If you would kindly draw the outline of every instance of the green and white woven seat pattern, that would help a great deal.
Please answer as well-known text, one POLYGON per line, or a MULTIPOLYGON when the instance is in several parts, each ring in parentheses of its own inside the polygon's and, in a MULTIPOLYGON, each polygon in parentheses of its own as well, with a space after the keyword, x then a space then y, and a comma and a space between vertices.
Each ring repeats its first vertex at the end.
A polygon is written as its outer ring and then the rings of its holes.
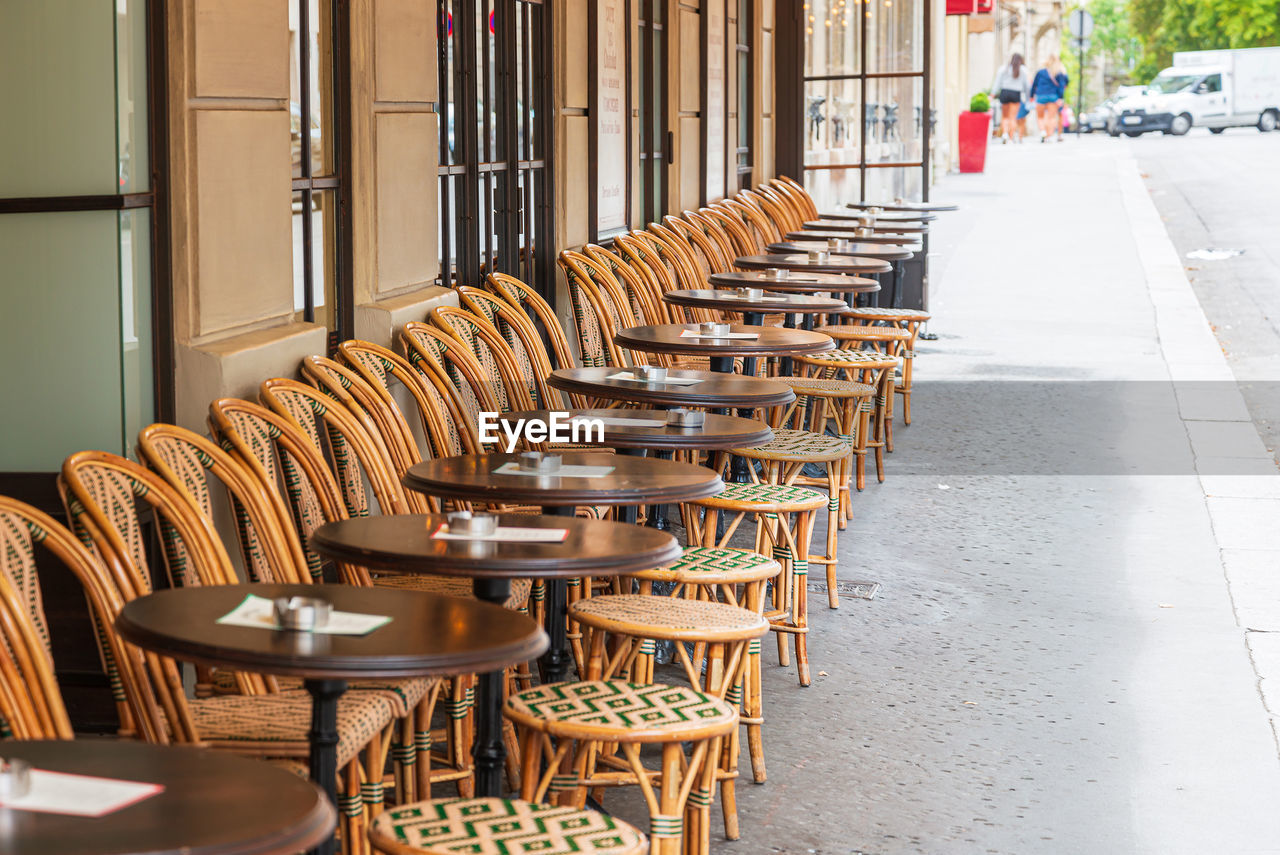
POLYGON ((894 358, 875 351, 868 351, 853 349, 839 348, 834 350, 826 351, 818 354, 797 356, 796 359, 803 361, 809 361, 821 364, 833 362, 852 364, 865 363, 882 363, 886 364, 894 362, 894 358))
POLYGON ((664 637, 668 633, 738 630, 749 633, 758 625, 763 632, 764 625, 753 612, 731 605, 714 601, 661 597, 639 594, 611 594, 584 599, 575 603, 570 610, 572 616, 592 625, 600 625, 610 629, 616 624, 623 633, 648 637, 664 637))
POLYGON ((512 712, 526 717, 571 724, 612 728, 621 732, 634 727, 652 730, 656 728, 678 730, 690 724, 704 725, 727 724, 736 720, 736 713, 723 702, 688 687, 659 684, 639 685, 617 680, 604 680, 550 684, 523 691, 509 698, 507 705, 512 712))
POLYGON ((723 491, 710 499, 701 501, 705 503, 752 503, 774 505, 784 505, 811 506, 816 502, 820 505, 825 505, 827 500, 825 495, 814 490, 792 485, 757 483, 727 483, 723 491))
POLYGON ((471 855, 513 855, 527 853, 543 855, 568 855, 572 853, 592 853, 596 855, 628 855, 648 851, 644 835, 629 825, 603 813, 563 806, 544 805, 498 798, 473 798, 469 799, 443 799, 414 803, 385 811, 374 820, 370 832, 373 841, 387 840, 420 849, 424 853, 467 853, 471 855))
POLYGON ((767 578, 779 572, 780 568, 776 561, 762 554, 750 550, 716 547, 691 546, 684 548, 681 558, 667 568, 681 580, 698 584, 714 584, 767 578))

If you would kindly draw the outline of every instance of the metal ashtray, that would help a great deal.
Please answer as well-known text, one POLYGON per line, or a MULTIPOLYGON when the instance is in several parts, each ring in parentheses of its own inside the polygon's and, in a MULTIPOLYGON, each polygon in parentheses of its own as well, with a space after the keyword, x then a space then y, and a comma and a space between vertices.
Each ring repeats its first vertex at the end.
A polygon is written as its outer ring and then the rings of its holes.
POLYGON ((750 300, 756 300, 762 298, 764 294, 764 290, 760 288, 744 287, 737 288, 737 296, 750 300))
POLYGON ((726 323, 708 322, 699 323, 699 332, 701 335, 714 337, 719 336, 726 336, 730 331, 730 325, 726 323))
POLYGON ((662 366, 642 365, 633 366, 633 376, 638 380, 649 382, 658 382, 666 380, 668 371, 667 367, 662 366))
POLYGON ((828 261, 828 252, 821 250, 815 250, 808 252, 808 261, 812 263, 824 263, 828 261))
POLYGON ((518 466, 520 470, 525 471, 543 473, 553 473, 560 470, 562 461, 561 456, 537 452, 522 452, 518 458, 518 466))
POLYGON ((832 251, 840 251, 847 248, 847 242, 845 239, 837 238, 830 238, 827 242, 828 249, 832 251))
POLYGON ((789 276, 789 270, 785 268, 771 268, 766 269, 763 274, 764 278, 772 280, 786 280, 789 276))
POLYGON ((704 411, 685 408, 671 408, 667 414, 667 424, 672 427, 687 428, 702 427, 705 423, 705 415, 704 411))
POLYGON ((860 237, 870 237, 873 233, 873 228, 865 226, 861 226, 857 228, 855 233, 860 237))
POLYGON ((858 216, 857 220, 859 224, 865 227, 874 226, 876 219, 874 215, 867 213, 863 213, 858 216))
POLYGON ((492 535, 498 527, 498 517, 493 514, 478 512, 459 511, 447 513, 448 527, 449 533, 463 535, 483 536, 492 535))
POLYGON ((30 762, 15 758, 6 760, 0 759, 0 797, 11 798, 21 797, 29 793, 31 786, 30 776, 31 768, 30 762))
POLYGON ((281 597, 274 600, 273 607, 275 621, 282 629, 298 631, 310 631, 327 625, 333 607, 329 602, 317 598, 299 597, 281 597))
POLYGON ((866 214, 874 217, 879 215, 883 212, 883 208, 879 206, 870 206, 864 209, 866 214))

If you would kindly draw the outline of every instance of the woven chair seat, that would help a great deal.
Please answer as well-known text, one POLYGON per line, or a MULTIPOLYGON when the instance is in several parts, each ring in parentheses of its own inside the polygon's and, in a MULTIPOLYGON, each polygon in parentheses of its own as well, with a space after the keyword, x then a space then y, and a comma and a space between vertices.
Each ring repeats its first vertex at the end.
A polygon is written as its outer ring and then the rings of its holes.
POLYGON ((826 506, 828 502, 827 496, 816 491, 792 485, 760 483, 727 483, 724 490, 716 496, 698 500, 694 504, 726 510, 771 513, 787 513, 818 509, 826 506))
POLYGON ((471 855, 514 855, 518 853, 537 853, 541 855, 642 855, 650 850, 645 835, 630 825, 604 813, 565 806, 537 804, 517 799, 487 798, 453 798, 416 802, 386 810, 373 821, 369 830, 370 841, 377 850, 395 855, 451 855, 456 852, 471 855))
POLYGON ((730 449, 731 453, 752 459, 816 462, 830 462, 842 459, 852 453, 853 447, 852 442, 842 438, 809 431, 775 428, 773 440, 756 447, 730 449))
POLYGON ((825 334, 837 340, 871 341, 890 342, 905 342, 913 338, 913 333, 905 329, 895 326, 871 326, 863 324, 846 324, 844 325, 825 325, 814 328, 814 332, 825 334))
POLYGON ((794 359, 800 362, 812 364, 844 368, 850 365, 860 365, 870 368, 888 368, 895 367, 899 361, 894 357, 872 351, 844 348, 839 348, 818 354, 796 355, 794 359))
MULTIPOLYGON (((194 699, 187 702, 200 740, 224 748, 269 756, 295 757, 307 755, 312 706, 311 696, 301 691, 269 695, 228 695, 194 699)), ((368 742, 392 721, 390 706, 374 692, 347 692, 339 699, 337 721, 338 740, 337 761, 339 768, 349 763, 368 742)))
POLYGON ((613 742, 644 743, 702 739, 730 733, 737 726, 738 712, 728 703, 688 687, 659 684, 639 685, 617 679, 549 684, 526 690, 511 696, 506 703, 505 715, 516 724, 555 736, 613 742))
POLYGON ((829 398, 870 398, 876 394, 875 386, 868 384, 833 378, 782 377, 798 396, 805 396, 829 398))
POLYGON ((931 319, 930 313, 921 310, 902 308, 876 307, 858 307, 850 309, 844 313, 844 317, 866 320, 897 321, 927 321, 931 319))
POLYGON ((637 578, 681 584, 716 585, 728 585, 753 582, 775 577, 782 568, 776 560, 753 551, 733 548, 690 546, 683 549, 682 556, 671 565, 630 574, 637 578))
MULTIPOLYGON (((379 575, 375 580, 378 587, 394 588, 464 598, 473 598, 473 587, 470 579, 453 577, 416 574, 379 575)), ((532 586, 532 580, 521 578, 511 579, 511 593, 503 605, 509 609, 519 609, 527 603, 532 586)))
POLYGON ((581 623, 609 632, 649 639, 711 643, 741 641, 758 637, 768 631, 768 622, 754 612, 729 604, 705 600, 695 600, 639 594, 597 596, 575 602, 570 608, 571 617, 581 623))
MULTIPOLYGON (((439 678, 425 678, 395 678, 356 680, 348 684, 349 690, 375 692, 391 705, 393 717, 400 718, 405 716, 423 700, 429 690, 439 682, 439 678)), ((239 694, 239 688, 236 683, 234 671, 222 669, 213 672, 211 684, 216 692, 222 694, 239 694)), ((281 692, 305 691, 302 678, 288 677, 276 677, 281 692)))

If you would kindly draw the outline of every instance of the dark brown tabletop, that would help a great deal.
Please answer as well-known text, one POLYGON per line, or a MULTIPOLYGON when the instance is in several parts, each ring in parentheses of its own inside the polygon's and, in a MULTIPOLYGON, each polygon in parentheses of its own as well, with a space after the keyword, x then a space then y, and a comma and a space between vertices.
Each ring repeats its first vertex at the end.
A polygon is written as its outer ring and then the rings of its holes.
MULTIPOLYGON (((833 219, 833 218, 805 221, 802 226, 806 230, 844 231, 855 231, 863 227, 854 215, 847 219, 833 219)), ((928 224, 897 221, 878 221, 870 227, 873 232, 904 234, 921 234, 929 232, 928 224)))
POLYGON ((870 278, 832 273, 818 273, 800 269, 790 273, 787 279, 781 280, 770 279, 760 270, 723 272, 711 274, 707 282, 717 288, 764 287, 774 291, 802 294, 827 293, 871 293, 879 291, 881 287, 879 282, 870 278))
MULTIPOLYGON (((611 421, 604 425, 602 446, 623 449, 709 450, 760 446, 772 440, 773 432, 767 424, 758 420, 707 412, 703 426, 692 428, 618 423, 622 421, 649 420, 666 422, 667 412, 662 410, 624 408, 602 409, 575 409, 566 412, 573 417, 598 418, 611 421)), ((505 413, 499 416, 501 421, 528 419, 548 420, 553 412, 548 410, 505 413)))
POLYGON ((887 244, 904 246, 917 251, 923 247, 918 234, 875 232, 866 235, 853 233, 847 230, 842 231, 824 230, 803 230, 788 232, 783 236, 787 241, 804 240, 816 240, 825 241, 831 238, 854 240, 863 244, 887 244))
POLYGON ((380 570, 474 578, 560 578, 613 575, 670 564, 682 554, 679 544, 670 534, 651 528, 609 521, 573 517, 524 514, 500 514, 500 526, 568 530, 565 540, 559 543, 458 541, 433 539, 432 535, 447 521, 443 514, 366 516, 333 522, 320 526, 312 536, 312 545, 326 557, 380 570))
POLYGON ((723 490, 724 484, 715 472, 705 467, 656 458, 609 454, 596 451, 560 451, 563 465, 600 465, 612 467, 612 471, 600 477, 538 476, 496 473, 495 469, 519 459, 517 454, 465 455, 424 460, 408 469, 403 479, 405 487, 430 495, 482 503, 512 502, 551 507, 672 503, 714 496, 723 490))
POLYGON ((667 377, 699 379, 699 383, 692 385, 619 379, 610 379, 612 375, 629 371, 622 368, 602 366, 589 368, 555 369, 548 378, 548 384, 562 391, 598 398, 664 406, 679 406, 701 408, 766 408, 788 404, 795 399, 794 391, 784 383, 751 376, 696 370, 670 369, 667 377))
POLYGON ((781 254, 794 253, 807 253, 811 251, 826 251, 835 256, 862 256, 893 261, 905 260, 916 254, 914 250, 899 245, 852 242, 840 249, 832 249, 826 240, 802 240, 771 243, 766 246, 768 252, 781 254))
POLYGON ((531 618, 489 603, 405 590, 334 585, 247 585, 189 587, 158 591, 127 603, 115 623, 124 639, 142 648, 189 662, 278 675, 333 679, 453 675, 495 670, 536 657, 547 648, 547 636, 531 618), (250 594, 271 598, 282 596, 318 597, 331 602, 336 610, 390 616, 391 622, 364 636, 333 635, 224 625, 214 622, 241 603, 250 594))
MULTIPOLYGON (((729 312, 769 314, 794 313, 816 313, 837 314, 848 311, 848 306, 841 300, 835 298, 768 290, 762 295, 768 299, 752 300, 743 298, 729 290, 707 289, 671 290, 663 294, 663 301, 676 305, 713 309, 729 312)), ((731 287, 757 287, 753 284, 749 286, 736 285, 731 287)))
POLYGON ((869 215, 874 217, 879 222, 911 222, 922 223, 935 220, 937 215, 926 211, 912 210, 890 210, 882 206, 879 213, 871 214, 865 209, 856 209, 848 205, 854 211, 848 214, 840 213, 824 213, 820 216, 825 219, 855 219, 869 215))
POLYGON ((895 202, 869 202, 845 203, 846 208, 856 210, 863 210, 871 208, 879 208, 884 211, 895 212, 945 212, 959 210, 958 204, 925 202, 893 201, 895 202))
POLYGON ((697 329, 697 325, 661 324, 627 328, 615 334, 614 343, 632 350, 648 353, 703 355, 726 357, 817 353, 836 348, 834 342, 826 335, 805 330, 780 327, 755 327, 738 324, 730 324, 731 333, 753 333, 756 338, 698 338, 681 336, 684 331, 697 329))
POLYGON ((331 835, 337 814, 318 787, 282 768, 222 751, 100 739, 80 739, 73 741, 5 742, 4 757, 24 759, 40 770, 162 784, 165 791, 105 816, 95 818, 32 812, 0 807, 0 851, 9 855, 288 855, 313 847, 331 835))
POLYGON ((735 266, 746 269, 765 269, 777 267, 800 271, 824 273, 867 274, 889 273, 893 268, 887 261, 859 256, 831 256, 824 262, 810 262, 806 254, 766 254, 737 257, 734 262, 735 266))

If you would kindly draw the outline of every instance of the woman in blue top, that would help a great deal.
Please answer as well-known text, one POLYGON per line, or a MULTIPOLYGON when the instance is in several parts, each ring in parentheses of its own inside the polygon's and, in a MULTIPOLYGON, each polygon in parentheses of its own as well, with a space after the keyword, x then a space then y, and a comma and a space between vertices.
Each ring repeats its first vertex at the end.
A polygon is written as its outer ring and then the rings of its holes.
POLYGON ((1030 88, 1030 96, 1036 105, 1037 121, 1042 133, 1041 142, 1045 142, 1051 134, 1056 133, 1060 142, 1062 138, 1060 112, 1066 87, 1069 79, 1057 55, 1049 54, 1043 67, 1037 71, 1030 88))

